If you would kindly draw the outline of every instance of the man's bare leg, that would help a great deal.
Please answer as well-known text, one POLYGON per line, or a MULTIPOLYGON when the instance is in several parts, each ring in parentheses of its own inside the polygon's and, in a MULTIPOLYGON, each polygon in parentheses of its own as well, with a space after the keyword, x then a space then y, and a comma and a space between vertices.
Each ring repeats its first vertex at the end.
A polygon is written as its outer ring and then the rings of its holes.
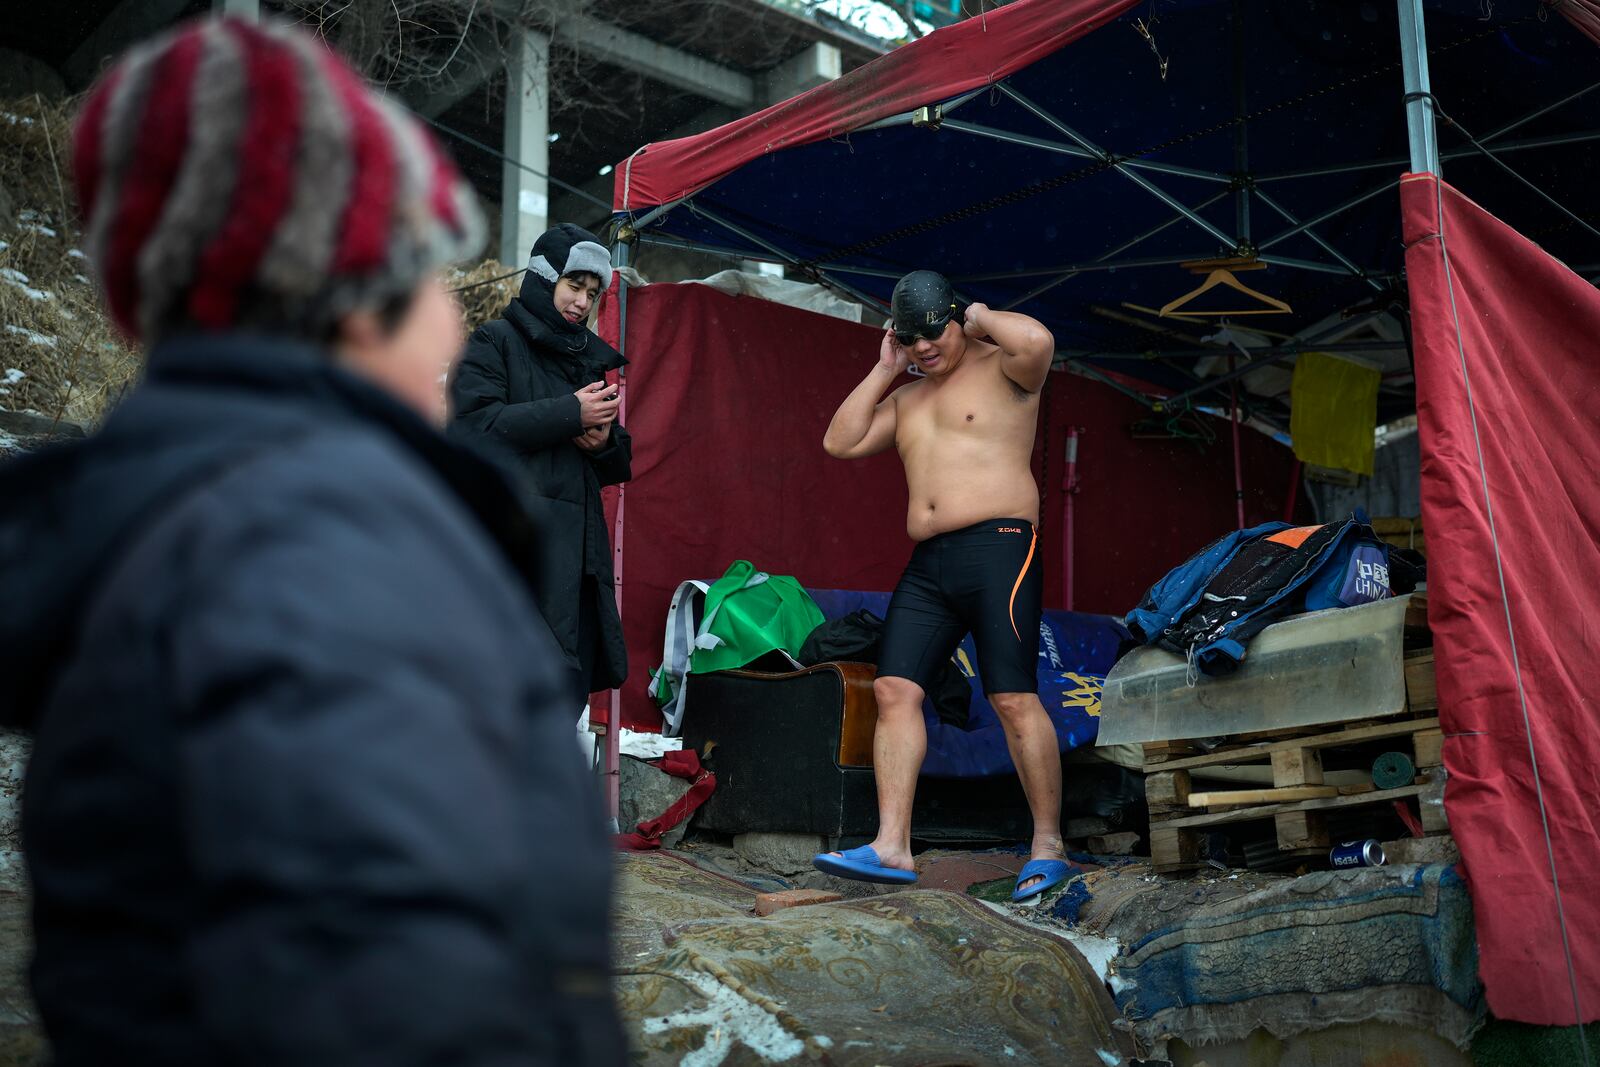
MULTIPOLYGON (((1060 831, 1061 785, 1060 751, 1054 727, 1036 693, 992 693, 988 698, 1004 728, 1008 747, 1029 803, 1034 828, 1031 850, 1031 859, 1065 859, 1064 843, 1060 831)), ((1042 877, 1034 877, 1018 887, 1022 892, 1041 881, 1042 877)))
POLYGON ((877 719, 873 743, 875 776, 880 819, 877 835, 870 844, 883 866, 905 870, 914 870, 910 838, 912 807, 917 780, 926 751, 926 729, 922 709, 925 691, 915 683, 898 676, 875 679, 874 690, 877 703, 877 719))

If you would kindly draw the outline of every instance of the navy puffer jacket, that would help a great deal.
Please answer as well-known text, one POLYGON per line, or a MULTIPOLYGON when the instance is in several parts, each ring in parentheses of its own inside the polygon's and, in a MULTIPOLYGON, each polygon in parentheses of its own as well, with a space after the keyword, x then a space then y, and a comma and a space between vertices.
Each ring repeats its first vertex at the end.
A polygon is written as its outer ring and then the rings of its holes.
POLYGON ((35 994, 59 1064, 612 1064, 626 1055, 607 983, 609 866, 597 792, 576 754, 561 659, 516 561, 532 556, 530 525, 498 470, 452 445, 382 393, 335 369, 322 352, 269 341, 195 337, 152 351, 147 379, 94 438, 0 467, 0 677, 0 719, 36 734, 24 801, 24 840, 35 891, 35 994))

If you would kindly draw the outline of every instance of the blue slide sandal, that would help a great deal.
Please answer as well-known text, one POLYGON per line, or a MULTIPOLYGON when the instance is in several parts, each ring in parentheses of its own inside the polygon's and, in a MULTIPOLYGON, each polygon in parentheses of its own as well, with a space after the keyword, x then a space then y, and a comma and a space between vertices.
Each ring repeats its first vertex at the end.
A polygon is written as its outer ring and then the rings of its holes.
POLYGON ((917 881, 916 872, 883 866, 877 853, 869 844, 834 855, 830 853, 817 854, 813 859, 813 866, 822 872, 852 880, 891 884, 911 884, 917 881))
POLYGON ((1062 883, 1078 869, 1074 865, 1064 860, 1048 859, 1035 859, 1024 865, 1018 875, 1012 901, 1019 902, 1039 896, 1062 883), (1041 876, 1043 880, 1025 889, 1021 888, 1023 882, 1041 876))

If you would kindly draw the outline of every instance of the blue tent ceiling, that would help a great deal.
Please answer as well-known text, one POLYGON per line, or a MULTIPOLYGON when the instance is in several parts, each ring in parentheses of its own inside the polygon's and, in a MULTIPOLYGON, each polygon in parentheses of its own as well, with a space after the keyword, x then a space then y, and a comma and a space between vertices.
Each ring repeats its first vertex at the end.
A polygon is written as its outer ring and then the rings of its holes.
MULTIPOLYGON (((1191 353, 1194 343, 1149 328, 1205 335, 1206 324, 1157 320, 1126 305, 1156 308, 1197 285, 1200 278, 1176 265, 1103 265, 1224 256, 1246 242, 1282 262, 1239 278, 1293 305, 1294 314, 1239 321, 1290 335, 1365 301, 1391 302, 1402 267, 1395 179, 1408 167, 1396 8, 1392 0, 1153 0, 1008 79, 961 102, 946 101, 940 128, 896 124, 768 154, 740 168, 652 222, 646 233, 757 255, 778 251, 882 301, 905 270, 934 266, 952 277, 966 297, 1031 313, 1051 327, 1062 350, 1173 389, 1192 383, 1183 354, 1160 362, 1129 359, 1150 352, 1191 353), (1213 175, 1118 169, 1058 149, 1087 143, 1112 153, 1213 175), (1365 193, 1367 198, 1306 233, 1280 235, 1365 193), (1252 177, 1247 223, 1228 179, 1241 170, 1252 177), (1238 166, 1234 119, 1242 79, 1246 161, 1238 166), (1209 226, 1182 217, 1171 203, 1183 204, 1209 226)), ((1600 49, 1533 0, 1429 3, 1427 25, 1433 90, 1442 109, 1479 139, 1600 81, 1600 49)), ((1506 150, 1501 158, 1568 207, 1593 219, 1592 175, 1600 154, 1600 90, 1533 118, 1489 143, 1494 148, 1569 138, 1568 143, 1506 150)), ((1573 267, 1600 274, 1600 242, 1440 125, 1445 178, 1573 267)), ((1385 406, 1409 411, 1407 397, 1395 394, 1385 406)))

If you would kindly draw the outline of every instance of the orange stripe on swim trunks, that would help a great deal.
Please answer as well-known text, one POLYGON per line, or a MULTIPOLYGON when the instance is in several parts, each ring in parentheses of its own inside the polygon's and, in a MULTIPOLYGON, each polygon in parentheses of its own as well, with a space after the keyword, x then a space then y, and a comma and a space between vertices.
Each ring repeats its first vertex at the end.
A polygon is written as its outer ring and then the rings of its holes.
POLYGON ((1008 605, 1008 612, 1014 633, 1019 641, 1021 640, 1014 614, 1014 608, 1015 598, 1033 558, 1037 542, 1037 529, 1034 528, 1029 550, 1023 566, 1013 587, 1008 605))

